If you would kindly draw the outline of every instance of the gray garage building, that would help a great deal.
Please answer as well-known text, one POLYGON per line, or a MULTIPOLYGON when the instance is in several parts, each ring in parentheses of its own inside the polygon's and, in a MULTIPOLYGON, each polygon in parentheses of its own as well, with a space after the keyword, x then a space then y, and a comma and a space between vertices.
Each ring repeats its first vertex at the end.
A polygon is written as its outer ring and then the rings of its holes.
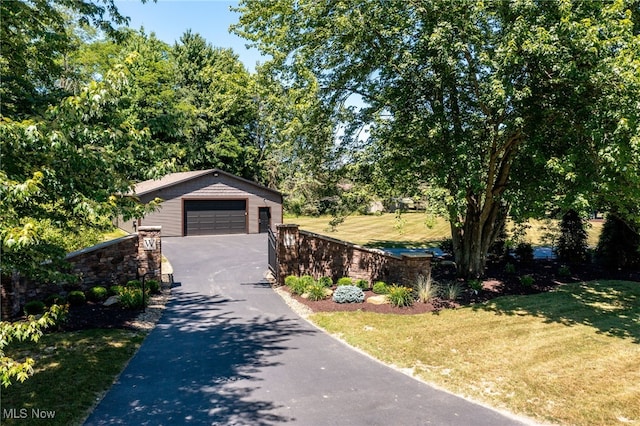
POLYGON ((145 203, 158 198, 163 200, 158 210, 134 221, 120 222, 119 227, 129 232, 135 232, 136 226, 162 226, 162 236, 182 236, 264 232, 282 222, 282 194, 264 186, 217 169, 185 172, 169 174, 158 180, 151 180, 138 183, 135 187, 135 194, 145 203))

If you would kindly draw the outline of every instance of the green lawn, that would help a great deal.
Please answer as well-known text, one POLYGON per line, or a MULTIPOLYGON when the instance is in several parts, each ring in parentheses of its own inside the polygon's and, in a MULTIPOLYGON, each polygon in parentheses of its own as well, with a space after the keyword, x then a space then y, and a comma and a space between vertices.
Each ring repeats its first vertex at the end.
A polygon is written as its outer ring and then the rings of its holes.
POLYGON ((56 425, 78 425, 82 423, 94 405, 107 390, 143 341, 146 333, 126 330, 107 329, 92 329, 75 332, 57 332, 45 334, 38 343, 28 342, 13 343, 5 349, 8 356, 19 359, 29 356, 35 359, 35 374, 23 383, 18 382, 0 390, 1 410, 26 410, 28 419, 10 419, 4 418, 0 421, 1 425, 41 424, 56 425), (56 414, 52 419, 38 421, 32 418, 32 409, 56 414))
POLYGON ((311 316, 312 321, 356 347, 387 363, 410 371, 420 378, 454 392, 514 413, 531 417, 539 421, 570 425, 613 425, 640 424, 640 314, 640 282, 597 281, 563 286, 554 292, 529 296, 502 297, 481 305, 414 316, 386 315, 362 312, 318 313, 311 316))
MULTIPOLYGON (((432 221, 428 221, 428 216, 423 213, 403 213, 400 223, 396 218, 395 214, 389 213, 378 215, 355 215, 349 216, 333 231, 329 224, 331 216, 312 217, 302 216, 298 217, 286 216, 284 222, 290 224, 298 224, 302 229, 361 245, 376 247, 417 247, 428 246, 451 236, 449 222, 443 218, 436 218, 432 221)), ((548 233, 557 227, 558 221, 540 221, 532 220, 528 222, 531 225, 526 234, 526 240, 535 245, 548 245, 545 238, 548 233)), ((602 228, 602 222, 591 222, 588 231, 588 243, 591 247, 596 245, 602 228)))

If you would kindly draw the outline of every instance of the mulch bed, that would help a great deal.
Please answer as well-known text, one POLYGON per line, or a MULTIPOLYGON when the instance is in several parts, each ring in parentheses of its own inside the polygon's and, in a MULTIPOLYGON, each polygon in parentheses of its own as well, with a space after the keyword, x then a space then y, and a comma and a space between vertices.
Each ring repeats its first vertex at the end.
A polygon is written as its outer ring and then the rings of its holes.
MULTIPOLYGON (((510 274, 505 272, 505 262, 488 262, 482 290, 476 293, 469 289, 462 280, 458 282, 465 288, 455 303, 447 300, 437 299, 428 303, 415 302, 412 306, 399 308, 388 304, 377 305, 366 302, 367 298, 376 295, 371 291, 365 291, 365 299, 365 303, 336 303, 330 298, 320 301, 312 301, 290 293, 291 297, 306 306, 314 312, 358 311, 391 314, 405 314, 409 315, 425 313, 485 302, 500 296, 536 294, 550 291, 562 284, 603 279, 640 281, 640 271, 608 271, 591 264, 572 266, 570 276, 561 276, 558 272, 562 265, 553 260, 536 260, 530 263, 516 264, 516 273, 510 274), (534 278, 534 285, 527 287, 522 285, 518 277, 529 275, 534 278)), ((435 267, 433 274, 433 279, 440 284, 446 284, 457 280, 453 270, 441 269, 435 267)), ((284 286, 284 290, 288 292, 288 288, 284 286)))
POLYGON ((132 329, 134 328, 132 324, 141 312, 141 310, 130 310, 124 309, 116 305, 109 306, 105 306, 101 303, 95 302, 87 302, 85 305, 70 307, 66 320, 60 326, 61 330, 71 331, 95 328, 109 328, 132 329))

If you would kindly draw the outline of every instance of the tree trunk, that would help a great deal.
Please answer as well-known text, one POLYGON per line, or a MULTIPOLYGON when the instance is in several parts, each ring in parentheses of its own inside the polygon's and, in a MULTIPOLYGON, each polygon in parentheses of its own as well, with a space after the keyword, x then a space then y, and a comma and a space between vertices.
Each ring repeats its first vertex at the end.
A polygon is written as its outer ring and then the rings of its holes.
POLYGON ((486 259, 489 248, 498 236, 501 224, 506 218, 506 209, 492 200, 486 201, 482 209, 477 208, 476 203, 468 203, 467 211, 461 226, 459 224, 460 218, 450 217, 452 238, 458 274, 462 278, 474 279, 482 277, 485 271, 486 259))

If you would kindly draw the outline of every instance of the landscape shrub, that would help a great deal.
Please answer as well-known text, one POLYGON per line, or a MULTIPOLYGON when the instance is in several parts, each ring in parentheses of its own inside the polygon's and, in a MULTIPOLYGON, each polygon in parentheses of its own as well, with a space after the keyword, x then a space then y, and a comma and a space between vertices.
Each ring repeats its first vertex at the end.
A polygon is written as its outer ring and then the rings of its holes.
POLYGON ((315 283, 312 277, 310 281, 309 278, 302 277, 296 280, 289 280, 289 288, 292 294, 301 295, 305 293, 307 288, 311 285, 315 283))
POLYGON ((24 313, 27 315, 39 315, 44 313, 45 309, 45 303, 39 300, 34 300, 26 303, 24 307, 24 313))
POLYGON ((317 282, 325 287, 332 287, 333 285, 333 281, 331 277, 326 276, 322 277, 317 282))
POLYGON ((418 301, 422 303, 426 303, 432 299, 436 298, 439 294, 440 290, 439 286, 431 278, 430 274, 427 276, 419 275, 417 281, 415 285, 415 293, 418 301))
POLYGON ((585 227, 585 222, 575 210, 569 210, 562 218, 560 226, 560 235, 555 250, 559 260, 573 264, 584 262, 587 258, 587 244, 588 236, 585 227))
POLYGON ((150 279, 145 282, 145 286, 149 291, 150 293, 155 294, 159 294, 160 292, 160 285, 158 281, 154 279, 150 279))
POLYGON ((64 297, 58 294, 50 294, 45 300, 45 304, 49 307, 55 304, 58 305, 63 305, 66 301, 64 297))
POLYGON ((562 277, 567 277, 571 275, 571 271, 569 267, 565 265, 562 265, 558 270, 558 275, 562 277))
POLYGON ((339 278, 336 285, 339 286, 352 286, 353 284, 353 280, 349 277, 343 277, 339 278))
POLYGON ((68 303, 72 306, 80 306, 86 303, 86 297, 84 293, 79 290, 75 290, 68 293, 67 299, 68 303))
POLYGON ((299 279, 298 277, 293 275, 290 275, 286 277, 284 281, 284 284, 289 287, 295 286, 295 285, 299 279))
POLYGON ((520 277, 520 281, 523 286, 527 287, 531 287, 534 283, 534 278, 530 275, 525 275, 520 277))
POLYGON ((389 301, 393 306, 400 307, 407 307, 412 305, 414 301, 413 289, 402 286, 394 285, 388 288, 388 297, 389 301))
POLYGON ((329 291, 326 286, 319 282, 307 287, 306 292, 309 300, 314 301, 324 300, 327 296, 327 291, 329 291))
POLYGON ((122 292, 124 287, 119 285, 114 285, 109 288, 109 294, 112 295, 120 295, 122 292))
POLYGON ((460 284, 456 282, 453 282, 448 284, 445 289, 445 296, 448 300, 453 301, 457 300, 460 295, 462 291, 462 288, 460 284))
POLYGON ((476 294, 483 289, 483 284, 481 280, 475 279, 471 279, 473 280, 469 280, 468 283, 469 286, 476 294))
POLYGON ((504 271, 505 269, 505 273, 509 274, 513 274, 516 272, 516 268, 514 264, 510 263, 506 263, 505 266, 504 271))
POLYGON ((131 280, 126 283, 126 287, 133 288, 142 288, 142 284, 140 280, 131 280))
POLYGON ((333 294, 333 300, 338 303, 363 303, 365 296, 363 290, 358 287, 351 285, 342 285, 337 288, 333 294))
POLYGON ((636 269, 640 268, 640 226, 636 226, 632 223, 625 221, 617 214, 612 212, 607 215, 599 240, 596 252, 597 258, 600 263, 607 268, 612 269, 636 269))
POLYGON ((376 294, 388 294, 389 291, 388 286, 385 282, 381 281, 379 281, 373 284, 373 292, 376 294))
POLYGON ((312 276, 308 275, 303 275, 305 276, 300 277, 301 285, 303 285, 306 287, 308 287, 316 283, 316 281, 312 276))
MULTIPOLYGON (((120 303, 123 308, 133 310, 138 309, 142 309, 144 306, 143 301, 143 293, 141 289, 133 287, 124 287, 120 294, 120 303)), ((147 303, 145 298, 144 303, 147 303)))
POLYGON ((89 301, 98 302, 105 300, 107 297, 107 293, 108 293, 106 288, 99 286, 95 286, 97 287, 93 287, 87 291, 86 296, 89 301))
POLYGON ((528 263, 533 261, 534 257, 533 246, 529 243, 519 243, 515 249, 515 253, 519 260, 524 263, 528 263))
POLYGON ((364 290, 368 290, 370 287, 369 281, 368 281, 364 279, 358 279, 355 284, 358 287, 364 290))

